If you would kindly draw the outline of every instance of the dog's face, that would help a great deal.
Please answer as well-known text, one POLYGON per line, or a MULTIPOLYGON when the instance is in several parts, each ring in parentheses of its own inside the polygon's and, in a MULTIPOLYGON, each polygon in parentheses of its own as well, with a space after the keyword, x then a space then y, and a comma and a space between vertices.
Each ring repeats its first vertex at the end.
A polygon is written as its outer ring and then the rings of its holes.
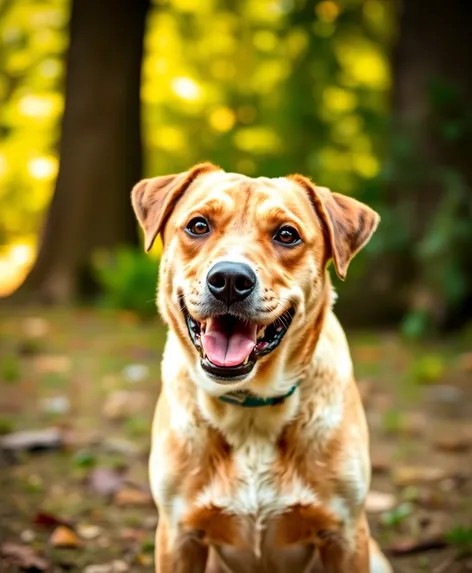
POLYGON ((164 250, 161 265, 159 302, 161 313, 182 341, 194 370, 194 378, 214 394, 237 388, 254 378, 283 372, 289 346, 301 340, 317 306, 325 280, 325 267, 332 258, 338 274, 344 278, 350 259, 370 238, 378 222, 378 214, 359 202, 317 187, 301 176, 274 179, 264 178, 253 179, 237 174, 224 172, 209 164, 202 164, 185 173, 141 181, 132 191, 133 206, 144 231, 148 250, 159 232, 163 234, 164 250))

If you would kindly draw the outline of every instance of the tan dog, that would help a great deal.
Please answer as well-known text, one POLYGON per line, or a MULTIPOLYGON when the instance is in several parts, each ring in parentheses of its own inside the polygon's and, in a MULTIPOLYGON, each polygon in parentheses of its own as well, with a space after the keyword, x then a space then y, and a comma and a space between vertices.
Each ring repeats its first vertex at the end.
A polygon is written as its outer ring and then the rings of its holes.
POLYGON ((331 259, 339 276, 344 279, 350 260, 368 242, 380 219, 374 211, 354 199, 330 192, 297 175, 285 178, 252 178, 222 171, 211 164, 201 164, 185 173, 143 180, 132 191, 133 206, 145 234, 146 250, 161 232, 164 247, 160 270, 159 309, 170 329, 162 366, 163 385, 154 420, 150 473, 153 494, 160 513, 156 541, 156 566, 158 573, 251 572, 274 573, 320 571, 331 573, 386 573, 392 570, 370 536, 364 506, 370 482, 369 440, 364 413, 353 375, 351 358, 343 330, 331 310, 333 293, 326 267, 331 259))

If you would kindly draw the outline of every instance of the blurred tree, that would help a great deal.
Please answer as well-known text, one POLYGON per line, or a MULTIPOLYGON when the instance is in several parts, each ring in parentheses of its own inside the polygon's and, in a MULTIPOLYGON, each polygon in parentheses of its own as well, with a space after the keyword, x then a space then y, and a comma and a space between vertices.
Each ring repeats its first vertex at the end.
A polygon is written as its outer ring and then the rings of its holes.
MULTIPOLYGON (((433 324, 442 327, 464 322, 472 316, 472 166, 472 155, 472 3, 467 0, 452 0, 446 3, 427 0, 403 1, 399 27, 399 35, 393 58, 393 104, 395 127, 392 148, 395 164, 395 178, 387 204, 395 206, 404 215, 400 220, 409 227, 409 245, 403 256, 402 283, 409 282, 410 326, 413 330, 433 324)), ((399 291, 398 282, 392 289, 399 291)))
POLYGON ((65 111, 63 116, 60 149, 61 162, 54 195, 47 215, 36 262, 16 296, 49 302, 65 302, 93 288, 90 271, 91 256, 99 248, 110 248, 137 241, 137 231, 129 200, 130 190, 141 174, 140 91, 144 28, 150 0, 73 0, 70 24, 70 43, 67 62, 65 111))

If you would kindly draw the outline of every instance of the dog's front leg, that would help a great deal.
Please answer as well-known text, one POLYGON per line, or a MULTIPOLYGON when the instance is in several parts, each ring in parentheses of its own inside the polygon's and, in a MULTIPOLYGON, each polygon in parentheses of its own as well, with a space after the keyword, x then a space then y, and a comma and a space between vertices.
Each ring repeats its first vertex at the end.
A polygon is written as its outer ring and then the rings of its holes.
POLYGON ((348 542, 346 538, 340 538, 337 534, 332 539, 328 538, 320 549, 320 557, 325 573, 370 573, 369 554, 369 530, 364 516, 355 530, 354 543, 348 542))
POLYGON ((208 548, 196 534, 174 530, 165 518, 161 516, 156 533, 155 556, 155 565, 156 573, 204 573, 205 571, 208 558, 208 548))

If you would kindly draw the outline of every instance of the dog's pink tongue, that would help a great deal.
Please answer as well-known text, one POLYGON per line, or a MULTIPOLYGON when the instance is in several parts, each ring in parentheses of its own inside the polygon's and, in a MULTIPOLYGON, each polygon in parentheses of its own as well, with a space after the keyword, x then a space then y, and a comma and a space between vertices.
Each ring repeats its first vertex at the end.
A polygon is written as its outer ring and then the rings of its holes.
POLYGON ((222 320, 218 317, 213 317, 208 322, 206 326, 206 331, 202 338, 202 342, 205 353, 211 362, 218 366, 230 367, 242 364, 250 354, 256 343, 256 326, 237 321, 232 332, 226 332, 222 320))

